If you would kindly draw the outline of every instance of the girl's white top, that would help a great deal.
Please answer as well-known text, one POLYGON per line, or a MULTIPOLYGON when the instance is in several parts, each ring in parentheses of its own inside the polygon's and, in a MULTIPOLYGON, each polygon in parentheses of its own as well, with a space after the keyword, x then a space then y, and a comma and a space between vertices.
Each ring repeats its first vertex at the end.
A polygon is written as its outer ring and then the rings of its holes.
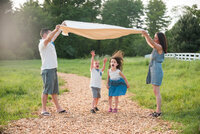
POLYGON ((119 80, 121 77, 119 73, 122 72, 118 69, 115 70, 117 71, 111 71, 113 70, 109 69, 109 73, 111 81, 112 80, 119 80))
POLYGON ((101 88, 102 72, 102 70, 100 69, 96 70, 98 69, 92 68, 91 73, 90 87, 94 87, 101 88))

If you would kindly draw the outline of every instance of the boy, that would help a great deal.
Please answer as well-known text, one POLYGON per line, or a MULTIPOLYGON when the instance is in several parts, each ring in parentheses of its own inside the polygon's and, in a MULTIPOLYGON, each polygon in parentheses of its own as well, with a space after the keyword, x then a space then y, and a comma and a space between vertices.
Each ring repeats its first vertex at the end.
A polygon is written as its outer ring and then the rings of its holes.
POLYGON ((91 77, 90 86, 92 90, 93 95, 93 99, 91 113, 97 113, 95 112, 100 110, 97 107, 97 103, 98 105, 99 98, 101 98, 101 93, 100 95, 101 87, 102 73, 105 69, 105 65, 107 61, 106 57, 105 59, 104 57, 103 64, 103 68, 101 69, 99 69, 99 61, 94 61, 95 51, 91 51, 92 58, 91 59, 91 68, 90 66, 91 77))

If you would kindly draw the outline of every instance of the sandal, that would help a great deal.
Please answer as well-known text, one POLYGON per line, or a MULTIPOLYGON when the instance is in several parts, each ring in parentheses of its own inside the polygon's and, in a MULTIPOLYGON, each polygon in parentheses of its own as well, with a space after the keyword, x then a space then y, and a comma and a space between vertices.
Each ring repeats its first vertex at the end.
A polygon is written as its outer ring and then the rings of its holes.
POLYGON ((112 108, 109 108, 108 112, 112 112, 112 108))
POLYGON ((96 106, 94 109, 95 111, 99 111, 99 110, 96 106))
POLYGON ((42 112, 41 111, 41 115, 46 116, 50 116, 50 113, 46 111, 42 112))
POLYGON ((157 118, 158 117, 162 115, 162 113, 152 112, 154 113, 149 114, 152 116, 157 118))
POLYGON ((113 113, 117 113, 118 109, 116 107, 113 111, 113 113))
POLYGON ((62 110, 57 113, 67 113, 67 111, 66 110, 62 110))

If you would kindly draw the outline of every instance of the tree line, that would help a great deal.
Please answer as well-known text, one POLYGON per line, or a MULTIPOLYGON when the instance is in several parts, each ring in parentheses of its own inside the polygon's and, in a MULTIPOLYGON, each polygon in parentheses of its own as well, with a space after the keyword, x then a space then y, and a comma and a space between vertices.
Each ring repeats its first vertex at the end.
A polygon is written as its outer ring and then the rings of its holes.
MULTIPOLYGON (((1 29, 0 34, 0 59, 32 59, 39 58, 38 45, 40 37, 39 34, 41 28, 45 28, 54 29, 56 24, 60 24, 65 20, 71 20, 78 21, 99 23, 115 25, 130 28, 138 28, 147 30, 153 39, 155 32, 164 31, 167 37, 169 46, 168 52, 200 52, 200 11, 196 5, 189 7, 185 7, 185 12, 171 29, 167 29, 170 23, 171 18, 165 14, 168 12, 165 4, 162 0, 149 0, 147 6, 145 7, 141 0, 109 0, 105 1, 101 0, 46 0, 41 4, 36 0, 29 0, 23 4, 20 8, 12 9, 12 2, 9 0, 0 0, 0 25, 1 29)), ((143 56, 151 52, 151 48, 146 43, 144 39, 141 35, 132 35, 110 40, 92 40, 79 36, 70 33, 69 36, 59 36, 55 42, 58 57, 63 58, 77 58, 88 57, 91 50, 96 50, 97 55, 110 55, 115 51, 120 49, 125 52, 125 56, 143 56)))

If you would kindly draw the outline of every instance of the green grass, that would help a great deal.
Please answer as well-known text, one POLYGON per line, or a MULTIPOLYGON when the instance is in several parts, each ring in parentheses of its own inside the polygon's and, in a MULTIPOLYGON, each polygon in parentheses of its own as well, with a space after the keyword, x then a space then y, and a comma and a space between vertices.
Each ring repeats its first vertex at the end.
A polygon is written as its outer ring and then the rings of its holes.
MULTIPOLYGON (((173 128, 181 130, 181 133, 192 134, 199 133, 200 119, 200 61, 195 61, 189 62, 183 61, 179 61, 172 59, 165 59, 163 64, 164 76, 163 82, 161 87, 162 101, 162 110, 163 114, 162 119, 172 121, 177 123, 173 128)), ((0 64, 0 125, 4 124, 8 121, 26 117, 32 117, 31 112, 38 109, 41 105, 41 101, 40 97, 42 92, 42 80, 40 74, 40 70, 41 60, 28 60, 26 61, 1 61, 0 64)), ((123 72, 127 78, 131 87, 129 91, 135 94, 131 99, 138 102, 141 106, 147 108, 154 109, 156 108, 155 95, 154 97, 152 86, 145 84, 148 68, 149 60, 142 57, 136 58, 125 58, 124 61, 123 72)), ((77 59, 71 60, 59 59, 58 62, 59 65, 58 72, 73 73, 85 76, 90 78, 90 59, 77 59)), ((106 79, 107 73, 108 64, 107 63, 105 72, 103 75, 103 79, 106 79)), ((64 81, 60 80, 60 84, 64 84, 64 81)), ((102 65, 102 59, 100 58, 100 65, 102 65)), ((68 91, 66 88, 61 93, 68 91)))
POLYGON ((0 124, 5 124, 10 120, 14 120, 18 119, 32 116, 30 111, 34 111, 41 105, 40 100, 40 96, 42 91, 39 89, 42 89, 42 82, 40 76, 40 71, 38 68, 39 66, 38 61, 1 61, 0 64, 0 124))
MULTIPOLYGON (((190 62, 186 61, 179 61, 172 59, 168 59, 166 58, 163 64, 163 68, 164 74, 163 82, 161 87, 162 103, 162 110, 163 114, 162 119, 177 122, 178 125, 174 126, 175 129, 181 130, 181 133, 189 134, 192 133, 192 134, 199 133, 200 121, 200 61, 194 61, 190 62)), ((146 84, 146 78, 148 70, 149 60, 142 57, 136 58, 125 58, 124 63, 123 72, 127 78, 131 87, 129 91, 135 94, 132 98, 132 100, 137 101, 141 106, 146 108, 155 109, 156 105, 155 96, 154 97, 152 86, 146 84)), ((90 77, 89 66, 90 68, 90 59, 63 60, 61 58, 59 61, 59 71, 70 73, 74 73, 85 76, 90 77)), ((107 69, 106 69, 102 79, 106 79, 107 75, 107 69)), ((102 59, 99 60, 101 61, 100 65, 102 65, 102 59)), ((108 68, 108 63, 105 67, 108 68)))
MULTIPOLYGON (((4 125, 8 123, 8 121, 15 120, 22 118, 30 117, 34 117, 36 116, 31 114, 38 109, 41 105, 41 94, 43 90, 42 79, 40 73, 41 60, 27 60, 25 61, 0 61, 0 125, 4 125)), ((64 84, 63 80, 59 79, 59 85, 63 85, 64 84)), ((64 89, 66 90, 60 90, 60 93, 66 92, 68 90, 64 89)))

